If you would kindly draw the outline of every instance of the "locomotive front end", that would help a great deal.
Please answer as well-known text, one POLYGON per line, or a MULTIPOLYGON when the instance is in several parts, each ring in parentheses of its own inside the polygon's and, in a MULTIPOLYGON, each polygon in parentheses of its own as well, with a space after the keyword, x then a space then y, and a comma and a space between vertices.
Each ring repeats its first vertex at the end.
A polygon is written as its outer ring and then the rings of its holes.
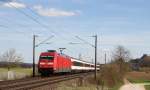
POLYGON ((41 53, 41 54, 39 58, 38 67, 38 72, 42 75, 48 75, 53 73, 54 71, 54 62, 55 56, 55 52, 45 52, 41 53))

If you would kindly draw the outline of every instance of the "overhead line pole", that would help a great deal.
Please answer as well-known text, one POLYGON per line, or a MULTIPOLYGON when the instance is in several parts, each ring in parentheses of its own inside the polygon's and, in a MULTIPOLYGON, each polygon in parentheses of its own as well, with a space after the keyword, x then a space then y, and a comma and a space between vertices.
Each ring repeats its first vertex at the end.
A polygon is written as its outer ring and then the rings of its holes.
POLYGON ((33 70, 32 74, 33 72, 33 77, 35 77, 35 41, 36 35, 33 35, 33 70))
POLYGON ((33 35, 33 65, 32 63, 33 68, 32 72, 34 78, 35 76, 35 64, 36 66, 35 61, 35 51, 36 47, 37 47, 42 44, 51 44, 49 43, 43 43, 45 42, 52 38, 53 37, 55 36, 52 36, 43 41, 36 45, 35 40, 36 42, 36 37, 39 37, 37 35, 33 35))
POLYGON ((97 74, 96 76, 97 72, 97 35, 96 35, 92 37, 95 37, 95 80, 97 80, 97 74))
POLYGON ((106 62, 107 58, 107 54, 105 52, 105 66, 107 62, 107 60, 106 62))
POLYGON ((97 71, 97 35, 93 36, 91 36, 95 38, 95 45, 91 44, 88 42, 84 40, 77 36, 75 37, 82 41, 93 47, 94 47, 95 51, 95 69, 94 76, 96 81, 97 79, 97 75, 96 77, 97 71))

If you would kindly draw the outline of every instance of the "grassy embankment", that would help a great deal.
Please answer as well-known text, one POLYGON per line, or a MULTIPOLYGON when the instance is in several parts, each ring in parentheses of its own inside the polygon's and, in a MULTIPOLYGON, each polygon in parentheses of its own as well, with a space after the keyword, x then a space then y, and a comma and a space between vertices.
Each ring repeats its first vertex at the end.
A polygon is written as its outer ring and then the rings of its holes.
POLYGON ((97 77, 97 85, 94 78, 94 76, 88 77, 84 82, 82 86, 78 86, 68 85, 68 83, 66 84, 62 84, 60 87, 60 89, 58 88, 57 90, 101 90, 103 86, 103 90, 119 90, 119 89, 123 84, 123 73, 125 72, 121 72, 121 74, 118 69, 118 66, 115 64, 110 64, 112 65, 107 65, 100 69, 102 70, 98 72, 97 77), (97 89, 98 88, 100 89, 97 89))
MULTIPOLYGON (((95 85, 91 79, 91 77, 88 78, 84 81, 83 85, 79 86, 81 85, 78 86, 79 81, 69 82, 63 83, 63 82, 58 85, 56 90, 102 90, 102 86, 100 85, 97 86, 96 83, 95 85), (92 82, 89 82, 90 81, 92 82)), ((122 86, 122 83, 119 83, 117 84, 112 87, 104 86, 103 90, 119 90, 120 86, 122 86)))

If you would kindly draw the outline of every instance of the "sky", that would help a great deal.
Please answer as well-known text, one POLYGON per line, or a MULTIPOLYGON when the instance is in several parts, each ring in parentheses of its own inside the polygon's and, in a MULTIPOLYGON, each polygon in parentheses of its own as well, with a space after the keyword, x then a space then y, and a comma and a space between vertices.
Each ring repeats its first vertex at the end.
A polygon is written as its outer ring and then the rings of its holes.
POLYGON ((1 54, 12 48, 16 49, 17 53, 21 54, 24 59, 23 63, 24 62, 32 62, 32 47, 33 35, 37 35, 36 40, 36 44, 38 44, 42 41, 50 37, 53 37, 45 42, 50 44, 42 44, 36 47, 36 62, 38 61, 39 53, 52 49, 59 51, 59 48, 65 48, 64 53, 68 55, 77 58, 81 53, 82 58, 86 61, 91 61, 94 57, 94 48, 80 40, 75 37, 77 36, 87 41, 92 44, 94 44, 94 40, 93 35, 98 35, 98 62, 104 63, 104 53, 107 53, 108 61, 110 61, 112 53, 117 45, 122 45, 130 51, 132 58, 138 58, 145 54, 150 54, 150 24, 149 26, 150 20, 150 5, 149 7, 150 1, 148 0, 0 0, 0 43, 1 41, 0 48, 0 54, 1 54), (70 44, 70 42, 77 43, 82 43, 80 44, 70 44))

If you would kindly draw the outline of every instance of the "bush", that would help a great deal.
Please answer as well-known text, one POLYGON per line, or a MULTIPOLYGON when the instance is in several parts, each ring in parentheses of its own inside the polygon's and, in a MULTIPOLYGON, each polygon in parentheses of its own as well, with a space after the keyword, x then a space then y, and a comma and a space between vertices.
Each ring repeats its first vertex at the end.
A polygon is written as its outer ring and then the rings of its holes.
POLYGON ((126 65, 126 64, 121 67, 125 68, 120 72, 120 67, 119 69, 120 66, 118 64, 114 63, 113 64, 109 64, 105 65, 101 68, 101 70, 97 76, 97 83, 100 85, 104 85, 108 87, 112 87, 117 85, 123 83, 123 80, 124 76, 128 70, 128 65, 126 65))

